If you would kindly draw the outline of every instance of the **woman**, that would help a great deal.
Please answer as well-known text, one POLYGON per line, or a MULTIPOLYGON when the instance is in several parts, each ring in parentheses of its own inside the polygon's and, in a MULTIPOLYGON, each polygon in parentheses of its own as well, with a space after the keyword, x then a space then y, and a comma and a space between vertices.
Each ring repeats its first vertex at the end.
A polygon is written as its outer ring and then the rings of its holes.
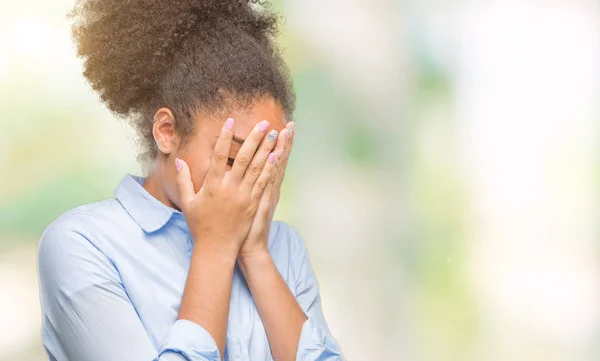
POLYGON ((43 319, 43 341, 50 360, 338 360, 343 359, 337 342, 331 336, 321 310, 318 286, 300 235, 290 226, 272 219, 294 137, 294 96, 290 78, 274 40, 277 16, 245 0, 81 0, 72 13, 78 54, 84 59, 84 75, 111 111, 130 120, 140 139, 142 160, 149 170, 146 179, 127 175, 115 191, 116 198, 78 207, 62 215, 46 229, 39 244, 38 261, 43 319))

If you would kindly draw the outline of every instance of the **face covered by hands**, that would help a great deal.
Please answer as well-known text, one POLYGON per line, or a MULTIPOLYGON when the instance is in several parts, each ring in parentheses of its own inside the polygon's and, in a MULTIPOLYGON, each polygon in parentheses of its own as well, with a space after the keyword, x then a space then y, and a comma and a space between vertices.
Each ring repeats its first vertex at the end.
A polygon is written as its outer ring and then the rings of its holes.
MULTIPOLYGON (((210 239, 213 247, 223 246, 243 258, 259 253, 268 252, 267 241, 273 216, 280 197, 280 192, 293 142, 295 124, 290 122, 278 132, 274 129, 267 133, 269 121, 261 121, 253 126, 248 136, 240 141, 241 147, 235 141, 233 125, 230 129, 225 125, 214 149, 206 178, 200 187, 192 181, 191 170, 183 159, 178 159, 178 186, 180 193, 181 205, 197 247, 210 239)), ((240 134, 244 134, 248 125, 255 124, 252 120, 242 116, 240 134)))

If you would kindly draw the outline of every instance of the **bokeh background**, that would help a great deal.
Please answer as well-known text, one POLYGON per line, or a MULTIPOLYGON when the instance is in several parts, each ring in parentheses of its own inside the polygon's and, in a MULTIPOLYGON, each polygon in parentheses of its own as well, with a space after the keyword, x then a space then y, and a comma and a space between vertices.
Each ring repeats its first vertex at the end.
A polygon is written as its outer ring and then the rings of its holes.
MULTIPOLYGON (((272 5, 285 15, 281 38, 298 93, 297 140, 277 217, 294 225, 304 237, 321 284, 324 309, 330 325, 348 360, 473 361, 600 360, 600 3, 596 0, 447 1, 441 0, 279 0, 272 5)), ((104 109, 81 75, 81 63, 75 56, 66 15, 74 0, 0 2, 0 361, 45 360, 40 338, 40 314, 35 259, 36 245, 42 231, 54 218, 72 207, 109 197, 125 173, 141 174, 131 130, 104 109)))

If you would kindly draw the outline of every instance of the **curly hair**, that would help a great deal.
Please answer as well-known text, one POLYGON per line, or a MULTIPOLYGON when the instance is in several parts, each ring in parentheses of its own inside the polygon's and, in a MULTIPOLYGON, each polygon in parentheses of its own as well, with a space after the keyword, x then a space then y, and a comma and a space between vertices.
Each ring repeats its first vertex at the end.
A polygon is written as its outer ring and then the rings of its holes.
POLYGON ((126 118, 136 131, 140 148, 139 161, 153 160, 158 152, 152 135, 153 116, 160 107, 170 108, 176 119, 176 130, 185 140, 194 130, 193 115, 199 111, 216 113, 223 112, 233 106, 249 106, 253 101, 268 96, 273 97, 281 106, 288 121, 293 116, 295 97, 289 72, 275 39, 277 33, 278 17, 269 10, 271 4, 257 0, 80 0, 69 15, 74 21, 72 30, 78 54, 84 61, 84 75, 109 110, 121 118, 126 118))

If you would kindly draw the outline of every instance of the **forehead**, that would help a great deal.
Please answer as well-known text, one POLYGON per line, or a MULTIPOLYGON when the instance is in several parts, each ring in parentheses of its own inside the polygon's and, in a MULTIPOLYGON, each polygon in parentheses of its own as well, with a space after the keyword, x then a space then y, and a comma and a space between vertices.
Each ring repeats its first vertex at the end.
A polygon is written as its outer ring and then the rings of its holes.
POLYGON ((205 121, 201 121, 199 125, 203 129, 205 133, 213 135, 212 137, 218 138, 222 125, 228 117, 235 119, 234 136, 238 139, 242 140, 246 138, 256 124, 264 120, 270 121, 270 129, 275 129, 279 131, 285 127, 286 119, 282 107, 272 99, 267 99, 255 102, 250 106, 235 108, 223 114, 219 117, 211 117, 205 121))

